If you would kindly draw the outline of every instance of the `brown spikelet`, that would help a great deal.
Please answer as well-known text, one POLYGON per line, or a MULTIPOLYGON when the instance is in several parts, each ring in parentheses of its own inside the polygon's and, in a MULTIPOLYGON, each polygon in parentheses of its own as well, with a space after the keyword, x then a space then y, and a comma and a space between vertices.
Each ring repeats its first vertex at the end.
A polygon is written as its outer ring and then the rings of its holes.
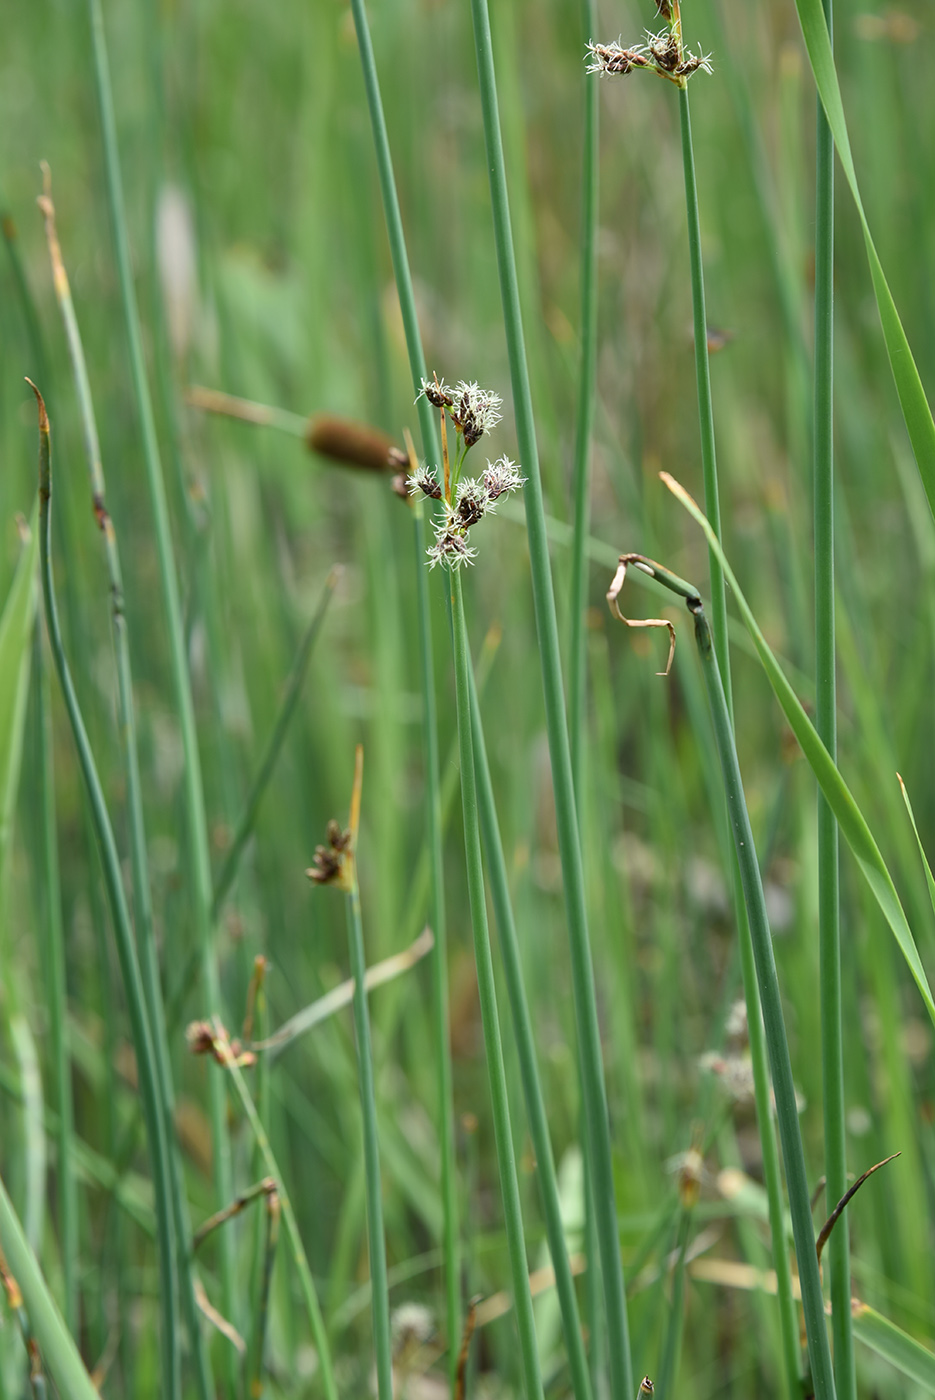
POLYGON ((308 420, 305 439, 307 448, 344 465, 380 472, 387 471, 397 472, 407 464, 407 457, 393 442, 391 438, 378 429, 358 422, 326 414, 315 414, 308 420))

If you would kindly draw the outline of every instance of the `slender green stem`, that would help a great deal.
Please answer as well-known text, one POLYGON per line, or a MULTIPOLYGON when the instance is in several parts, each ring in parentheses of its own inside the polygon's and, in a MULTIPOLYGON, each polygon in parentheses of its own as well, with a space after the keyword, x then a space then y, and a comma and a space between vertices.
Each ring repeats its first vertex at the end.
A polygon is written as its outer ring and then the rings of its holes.
POLYGON ((490 890, 497 925, 526 1106, 547 1233, 567 1347, 572 1387, 576 1400, 590 1400, 592 1391, 573 1278, 565 1238, 560 1197, 546 1107, 539 1074, 531 1016, 525 991, 522 964, 480 710, 472 667, 469 663, 468 677, 479 818, 487 860, 490 890))
POLYGON ((509 1254, 526 1400, 542 1400, 543 1395, 514 1148, 487 916, 480 835, 471 710, 470 659, 459 571, 449 572, 466 865, 478 987, 506 1234, 509 1254))
POLYGON ((285 1228, 318 1355, 322 1386, 326 1400, 339 1400, 331 1351, 314 1283, 289 1195, 266 1132, 241 1071, 237 1064, 225 1032, 215 1019, 215 1048, 220 1059, 230 1073, 239 1099, 268 1172, 276 1181, 285 1228))
POLYGON ((744 796, 729 710, 701 599, 688 602, 695 619, 695 634, 709 698, 727 800, 729 819, 742 881, 759 986, 799 1272, 811 1370, 817 1400, 834 1400, 835 1389, 816 1252, 803 1147, 779 986, 759 866, 744 796))
MULTIPOLYGON (((586 722, 586 625, 588 562, 586 546, 589 529, 589 503, 591 438, 594 416, 597 349, 597 266, 596 249, 599 208, 599 166, 598 162, 599 84, 585 79, 585 117, 582 166, 581 303, 579 373, 573 479, 574 509, 574 533, 572 542, 570 604, 571 631, 569 657, 568 718, 571 762, 579 819, 582 820, 586 722)), ((596 0, 582 0, 585 43, 596 30, 596 0)))
POLYGON ((321 599, 304 635, 290 673, 276 720, 220 872, 215 883, 211 911, 212 922, 216 921, 226 896, 235 878, 243 850, 253 830, 258 810, 279 756, 302 692, 313 650, 341 572, 335 567, 328 575, 321 599))
MULTIPOLYGON (((426 757, 426 826, 431 878, 431 907, 435 944, 432 961, 432 987, 438 1084, 438 1129, 441 1146, 441 1176, 446 1312, 449 1348, 449 1379, 454 1384, 461 1327, 461 1255, 456 1172, 454 1114, 450 1042, 441 801, 433 652, 425 561, 424 522, 420 507, 415 507, 413 541, 417 576, 423 728, 426 757)), ((370 117, 388 237, 414 389, 427 374, 403 226, 377 71, 364 0, 351 0, 370 117)), ((430 462, 441 462, 433 412, 424 395, 417 399, 423 450, 430 462)))
MULTIPOLYGON (((719 539, 721 529, 712 392, 710 377, 700 223, 691 129, 688 87, 679 88, 680 117, 691 275, 695 360, 706 515, 719 539)), ((720 668, 729 708, 732 704, 728 650, 726 596, 723 572, 715 555, 709 549, 709 572, 712 602, 712 627, 715 651, 720 668)))
MULTIPOLYGON (((816 125, 815 345, 813 434, 816 669, 816 729, 832 759, 836 761, 837 745, 835 660, 833 386, 834 142, 822 105, 818 99, 816 125)), ((822 1064, 824 1099, 825 1163, 827 1198, 831 1204, 842 1198, 847 1188, 847 1165, 843 1053, 839 891, 839 840, 836 819, 824 796, 819 791, 817 828, 822 1064)), ((851 1308, 849 1243, 846 1222, 834 1231, 828 1248, 836 1386, 841 1400, 856 1400, 856 1376, 851 1308)), ((822 0, 829 33, 833 37, 832 0, 822 0)))
POLYGON ((56 230, 54 209, 49 191, 39 200, 44 215, 55 289, 66 331, 66 338, 78 397, 92 497, 93 514, 102 535, 108 580, 117 674, 118 721, 124 754, 134 913, 144 991, 160 1081, 161 1097, 167 1108, 166 1133, 170 1151, 173 1199, 186 1319, 197 1368, 200 1396, 207 1400, 213 1389, 191 1261, 191 1225, 174 1125, 174 1092, 153 920, 131 664, 120 556, 116 531, 106 505, 106 489, 94 405, 80 331, 56 230))
POLYGON ((38 1343, 47 1368, 55 1382, 62 1400, 99 1400, 98 1392, 85 1368, 75 1343, 61 1316, 1 1180, 0 1181, 0 1249, 5 1257, 9 1270, 20 1289, 31 1329, 38 1343))
MULTIPOLYGON (((371 1288, 371 1302, 379 1400, 393 1400, 392 1360, 386 1251, 382 1203, 378 1131, 371 1036, 366 985, 366 966, 355 852, 351 850, 347 863, 350 868, 350 886, 347 897, 347 923, 351 974, 354 980, 353 1011, 357 1049, 358 1074, 363 1130, 371 1288)), ((359 801, 360 752, 358 748, 357 796, 359 801)))
POLYGON ((77 1193, 72 1151, 74 1119, 70 1061, 66 1041, 67 994, 65 949, 55 813, 55 793, 49 676, 42 648, 41 624, 36 620, 34 659, 36 691, 37 770, 39 789, 42 858, 44 963, 46 980, 54 1096, 57 1118, 56 1130, 59 1231, 63 1279, 64 1317, 70 1332, 76 1336, 79 1323, 79 1298, 77 1276, 79 1246, 77 1193))
POLYGON ((443 836, 444 822, 438 744, 437 714, 427 570, 425 563, 425 532, 423 502, 413 501, 413 540, 417 586, 420 645, 420 674, 423 708, 422 732, 426 767, 427 842, 429 846, 430 906, 435 945, 431 959, 432 999, 435 1038, 441 1169, 443 1250, 445 1260, 446 1316, 449 1338, 449 1373, 456 1369, 461 1311, 460 1254, 454 1120, 453 1079, 450 1049, 447 943, 443 871, 443 836))
POLYGON ((563 688, 555 606, 536 437, 513 244, 487 0, 471 0, 502 306, 510 365, 518 445, 527 480, 524 495, 534 606, 541 668, 571 960, 581 1080, 588 1140, 586 1157, 592 1181, 606 1305, 612 1395, 615 1400, 628 1400, 633 1392, 633 1374, 616 1207, 611 1146, 589 935, 583 870, 563 688))
POLYGON ((181 1395, 176 1241, 171 1169, 166 1131, 171 1113, 163 1095, 141 971, 113 831, 65 654, 55 600, 51 558, 51 462, 49 426, 44 404, 38 394, 40 434, 40 564, 47 625, 55 664, 73 732, 100 854, 129 1013, 153 1175, 160 1263, 160 1290, 163 1324, 163 1392, 170 1397, 181 1395))
MULTIPOLYGON (((143 455, 152 512, 162 595, 166 617, 173 684, 184 758, 183 786, 192 876, 194 934, 201 961, 201 980, 209 1014, 221 1014, 220 980, 212 935, 212 883, 206 813, 193 701, 187 665, 185 632, 173 551, 167 499, 144 356, 141 328, 133 278, 112 89, 100 0, 88 0, 97 93, 102 132, 110 214, 127 336, 131 374, 143 441, 143 455)), ((220 1076, 211 1076, 209 1083, 214 1189, 219 1204, 225 1204, 233 1195, 225 1084, 220 1076)), ((220 1243, 223 1310, 227 1318, 235 1318, 233 1238, 225 1234, 220 1243)), ((230 1388, 236 1379, 232 1362, 227 1377, 230 1388)))

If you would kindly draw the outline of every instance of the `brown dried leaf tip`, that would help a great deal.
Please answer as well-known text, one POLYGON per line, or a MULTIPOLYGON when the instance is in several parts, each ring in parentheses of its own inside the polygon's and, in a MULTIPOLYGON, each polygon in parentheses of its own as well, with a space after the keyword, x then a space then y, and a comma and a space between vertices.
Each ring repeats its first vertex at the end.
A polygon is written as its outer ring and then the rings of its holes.
POLYGON ((334 884, 346 891, 349 887, 348 861, 352 858, 352 833, 350 829, 344 831, 338 822, 333 819, 328 822, 327 833, 328 844, 317 846, 313 859, 313 865, 306 870, 307 877, 317 885, 334 884))
POLYGON ((231 1040, 224 1030, 222 1041, 217 1031, 209 1020, 194 1020, 186 1028, 186 1039, 189 1051, 194 1055, 211 1055, 223 1068, 232 1062, 240 1068, 249 1068, 256 1063, 256 1056, 252 1051, 246 1050, 238 1039, 231 1040))

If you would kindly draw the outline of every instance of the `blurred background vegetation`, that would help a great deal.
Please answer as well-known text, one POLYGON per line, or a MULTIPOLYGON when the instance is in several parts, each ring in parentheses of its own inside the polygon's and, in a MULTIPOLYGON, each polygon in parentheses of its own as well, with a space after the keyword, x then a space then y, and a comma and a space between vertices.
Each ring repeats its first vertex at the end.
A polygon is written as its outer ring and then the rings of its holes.
MULTIPOLYGON (((304 878, 330 817, 346 819, 356 741, 366 750, 360 873, 369 961, 410 944, 426 920, 418 633, 408 510, 382 478, 324 464, 287 433, 209 417, 186 400, 196 382, 301 414, 328 411, 380 425, 401 443, 417 427, 350 9, 339 0, 108 4, 106 15, 132 242, 180 569, 210 825, 217 870, 272 725, 292 659, 333 564, 344 565, 299 710, 217 935, 228 1024, 236 1030, 255 957, 271 960, 268 993, 274 1026, 348 975, 342 901, 304 878)), ((657 1366, 666 1324, 672 1160, 698 1133, 710 1143, 697 1230, 711 1232, 703 1253, 762 1266, 769 1260, 758 1209, 726 1197, 723 1168, 740 1167, 759 1180, 759 1146, 750 1105, 734 1103, 701 1059, 728 1050, 725 1022, 741 983, 703 747, 710 730, 697 661, 685 634, 669 681, 658 680, 663 642, 615 629, 603 603, 617 552, 638 549, 704 586, 704 543, 656 479, 660 468, 701 494, 685 217, 675 92, 648 77, 602 87, 598 402, 594 440, 587 800, 582 815, 635 1363, 641 1374, 657 1366)), ((0 596, 5 596, 21 546, 16 515, 28 516, 36 493, 36 410, 22 376, 38 382, 53 421, 55 569, 69 655, 123 850, 123 772, 106 581, 82 453, 79 418, 36 200, 41 160, 51 166, 59 229, 97 404, 110 506, 123 556, 152 873, 179 1117, 195 1223, 212 1211, 205 1064, 186 1055, 183 1026, 205 1009, 191 961, 188 844, 180 800, 181 752, 108 215, 85 7, 59 3, 7 10, 0 63, 0 198, 33 297, 46 363, 38 359, 10 261, 0 258, 0 596)), ((813 665, 809 369, 815 94, 791 1, 686 0, 686 40, 714 54, 692 89, 725 538, 736 572, 804 701, 813 665)), ((911 791, 924 843, 935 839, 935 747, 932 745, 935 531, 916 476, 882 342, 855 209, 842 180, 837 199, 836 448, 839 553, 840 766, 881 841, 925 960, 935 967, 935 923, 895 776, 911 791)), ((374 4, 370 16, 429 366, 448 379, 471 378, 508 400, 489 455, 516 455, 469 7, 414 0, 374 4)), ((474 656, 483 656, 483 711, 573 1246, 582 1215, 575 1033, 525 534, 513 510, 484 526, 479 559, 465 580, 474 656)), ((843 961, 849 1162, 856 1172, 900 1149, 850 1209, 855 1292, 930 1343, 934 1329, 932 1030, 877 909, 843 857, 843 961)), ((510 0, 493 8, 499 87, 547 511, 568 522, 576 382, 584 81, 582 19, 576 5, 510 0)), ((868 217, 925 384, 935 384, 935 8, 846 0, 837 13, 837 60, 868 217)), ((355 1050, 349 1013, 327 1020, 276 1061, 270 1099, 273 1143, 287 1178, 347 1395, 369 1388, 370 1322, 355 1050)), ((814 786, 748 645, 735 633, 734 685, 739 748, 776 940, 811 1180, 822 1173, 814 786)), ((58 826, 77 1137, 109 1162, 138 1114, 119 980, 73 745, 53 688, 58 826)), ((439 1185, 429 975, 424 965, 371 996, 388 1247, 394 1307, 413 1301, 441 1317, 439 1185)), ((60 1278, 23 1064, 8 1031, 21 1012, 44 1076, 47 1059, 34 716, 30 714, 16 824, 3 878, 0 1169, 21 1213, 31 1217, 51 1285, 60 1278)), ((507 1286, 474 975, 458 805, 446 838, 458 1167, 464 1214, 466 1296, 507 1286)), ((155 1394, 155 1257, 140 1224, 97 1181, 81 1183, 81 1352, 110 1364, 104 1394, 155 1394)), ((781 1393, 774 1315, 756 1293, 698 1278, 689 1282, 679 1393, 686 1400, 781 1393)), ((314 1357, 284 1259, 276 1269, 270 1393, 315 1394, 314 1357)), ((431 576, 442 753, 446 773, 455 765, 454 699, 442 584, 431 576)), ((473 1386, 500 1394, 519 1383, 509 1317, 483 1328, 473 1386)), ((531 1268, 544 1261, 532 1165, 508 1034, 531 1268)), ((560 1329, 551 1294, 536 1302, 549 1387, 567 1392, 560 1329)), ((904 1397, 909 1383, 860 1351, 863 1393, 904 1397)), ((636 39, 651 12, 603 8, 599 38, 636 39)), ((567 532, 556 526, 553 568, 564 636, 569 626, 567 532)), ((0 1333, 1 1387, 22 1386, 18 1337, 0 1333)), ((235 1171, 240 1188, 251 1181, 250 1142, 237 1117, 235 1171)), ((229 1228, 248 1272, 255 1231, 246 1217, 229 1228)), ((125 1187, 151 1212, 141 1149, 125 1187)), ((444 1391, 443 1366, 409 1388, 444 1391)), ((634 586, 633 613, 659 608, 634 586)))

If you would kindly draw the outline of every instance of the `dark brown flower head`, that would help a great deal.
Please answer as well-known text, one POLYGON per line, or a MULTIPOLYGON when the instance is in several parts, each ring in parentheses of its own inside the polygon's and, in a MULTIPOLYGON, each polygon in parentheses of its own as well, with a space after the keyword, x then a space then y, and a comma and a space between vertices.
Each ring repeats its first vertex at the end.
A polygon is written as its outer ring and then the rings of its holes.
POLYGON ((332 819, 328 824, 326 831, 328 845, 317 845, 313 859, 313 865, 306 870, 307 877, 316 884, 336 883, 343 888, 345 885, 346 863, 349 857, 352 838, 351 832, 343 829, 338 822, 332 819))
POLYGON ((678 38, 675 32, 671 30, 665 30, 656 35, 647 33, 647 49, 649 57, 656 68, 667 74, 674 73, 679 69, 682 59, 678 38))
POLYGON ((492 391, 481 389, 476 382, 459 381, 454 390, 455 401, 451 410, 452 420, 462 434, 466 448, 472 447, 485 433, 489 433, 501 420, 502 399, 492 391))
POLYGON ((437 375, 433 374, 433 379, 430 381, 423 378, 421 382, 421 387, 417 399, 424 396, 430 404, 439 409, 446 408, 452 408, 454 402, 453 391, 442 381, 438 380, 437 375))
POLYGON ((225 1066, 231 1061, 240 1068, 248 1068, 256 1064, 256 1056, 251 1050, 245 1050, 238 1039, 230 1040, 225 1031, 221 1039, 210 1021, 197 1020, 190 1023, 186 1030, 186 1039, 190 1053, 198 1055, 210 1054, 220 1066, 225 1066))
POLYGON ((421 465, 407 480, 409 491, 413 494, 420 491, 425 495, 434 499, 440 499, 442 495, 442 487, 438 477, 437 468, 421 465))
POLYGON ((590 59, 586 71, 593 74, 604 75, 626 75, 636 68, 644 68, 652 66, 641 45, 625 49, 619 43, 601 44, 590 41, 586 47, 590 59))
POLYGON ((489 509, 490 501, 489 493, 483 483, 472 479, 464 479, 458 486, 455 512, 459 526, 468 529, 479 521, 489 509))

